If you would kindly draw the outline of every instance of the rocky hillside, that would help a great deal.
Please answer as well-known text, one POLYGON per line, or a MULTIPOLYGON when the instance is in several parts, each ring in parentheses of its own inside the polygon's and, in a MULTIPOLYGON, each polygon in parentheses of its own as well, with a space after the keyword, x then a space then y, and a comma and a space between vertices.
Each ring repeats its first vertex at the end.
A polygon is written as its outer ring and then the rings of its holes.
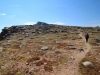
POLYGON ((100 75, 100 61, 99 56, 100 58, 100 28, 98 27, 86 27, 70 26, 66 26, 49 24, 42 22, 37 22, 36 24, 32 25, 22 25, 7 27, 4 28, 0 34, 0 75, 100 75), (84 35, 88 32, 90 36, 89 41, 88 43, 85 42, 84 35), (84 63, 88 63, 92 64, 92 69, 91 68, 90 69, 91 65, 89 67, 83 64, 84 63))
MULTIPOLYGON (((37 24, 31 25, 20 25, 16 26, 6 27, 3 29, 2 28, 2 32, 0 34, 0 40, 7 39, 11 39, 9 38, 13 35, 20 34, 27 36, 29 35, 42 34, 54 33, 65 32, 71 32, 70 29, 73 28, 73 27, 65 26, 59 26, 61 25, 57 26, 59 25, 48 24, 43 22, 37 22, 37 24)), ((74 28, 78 29, 76 28, 81 28, 79 27, 74 27, 74 28)))

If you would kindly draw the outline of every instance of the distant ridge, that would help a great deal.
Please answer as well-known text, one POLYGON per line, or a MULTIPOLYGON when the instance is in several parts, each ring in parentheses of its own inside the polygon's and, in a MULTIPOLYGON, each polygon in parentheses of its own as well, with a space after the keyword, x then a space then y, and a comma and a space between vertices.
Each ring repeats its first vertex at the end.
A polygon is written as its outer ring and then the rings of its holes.
MULTIPOLYGON (((36 24, 32 25, 16 25, 9 27, 3 27, 5 28, 1 30, 3 31, 0 33, 0 40, 2 40, 6 38, 6 37, 10 37, 9 36, 14 34, 15 33, 29 33, 32 34, 30 33, 40 34, 53 33, 63 32, 67 32, 72 28, 77 28, 75 29, 79 28, 83 29, 90 28, 94 28, 92 27, 87 27, 73 26, 66 26, 62 25, 50 24, 43 22, 39 22, 41 21, 37 22, 36 24)), ((97 28, 98 28, 98 27, 97 26, 97 28)))

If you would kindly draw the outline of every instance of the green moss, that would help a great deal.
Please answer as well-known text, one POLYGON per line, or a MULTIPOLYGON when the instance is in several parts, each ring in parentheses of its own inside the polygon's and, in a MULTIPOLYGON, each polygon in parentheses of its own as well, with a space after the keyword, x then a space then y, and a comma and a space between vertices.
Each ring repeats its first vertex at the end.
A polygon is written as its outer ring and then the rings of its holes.
POLYGON ((6 75, 12 71, 9 69, 4 69, 0 71, 2 72, 1 73, 4 75, 6 75))
POLYGON ((17 72, 16 75, 21 75, 21 73, 19 72, 17 72))

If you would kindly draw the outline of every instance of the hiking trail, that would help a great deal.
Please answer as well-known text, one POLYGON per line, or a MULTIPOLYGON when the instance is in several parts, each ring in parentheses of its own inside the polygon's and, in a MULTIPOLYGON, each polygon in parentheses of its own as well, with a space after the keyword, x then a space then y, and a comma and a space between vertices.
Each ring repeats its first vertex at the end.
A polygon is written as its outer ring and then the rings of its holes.
POLYGON ((56 74, 53 75, 81 75, 78 70, 79 68, 79 62, 84 58, 87 53, 88 52, 89 52, 91 48, 90 44, 85 42, 85 39, 83 35, 82 36, 82 32, 80 32, 79 36, 83 38, 81 40, 84 44, 83 49, 84 47, 84 53, 83 51, 81 52, 74 51, 73 54, 73 55, 75 59, 76 60, 72 60, 68 61, 66 66, 64 67, 66 68, 62 68, 60 72, 59 70, 56 74))

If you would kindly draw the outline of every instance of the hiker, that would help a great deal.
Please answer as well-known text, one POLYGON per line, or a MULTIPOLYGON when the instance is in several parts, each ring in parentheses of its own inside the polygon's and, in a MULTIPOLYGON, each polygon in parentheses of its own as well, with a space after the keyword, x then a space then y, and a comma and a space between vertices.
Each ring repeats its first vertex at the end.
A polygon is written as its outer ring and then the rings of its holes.
POLYGON ((89 38, 89 34, 88 33, 85 35, 86 43, 87 43, 89 38))

